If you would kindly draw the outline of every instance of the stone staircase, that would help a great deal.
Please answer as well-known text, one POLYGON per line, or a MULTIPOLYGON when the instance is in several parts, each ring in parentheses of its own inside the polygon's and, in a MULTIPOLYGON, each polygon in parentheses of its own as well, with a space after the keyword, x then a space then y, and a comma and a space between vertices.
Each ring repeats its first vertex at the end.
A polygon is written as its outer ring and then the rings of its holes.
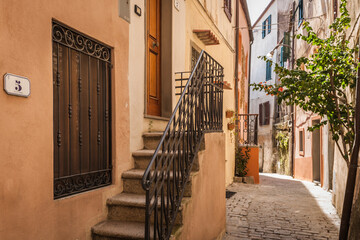
MULTIPOLYGON (((162 132, 150 132, 143 134, 144 145, 144 149, 133 152, 132 156, 133 156, 135 163, 135 168, 127 171, 122 174, 123 188, 123 192, 110 198, 107 200, 108 214, 107 220, 103 221, 92 227, 92 240, 133 240, 144 239, 145 219, 145 192, 142 187, 141 182, 144 171, 147 167, 162 136, 162 132)), ((173 230, 172 239, 179 239, 181 234, 184 216, 183 215, 184 209, 189 201, 192 193, 192 176, 190 176, 185 191, 183 200, 176 221, 176 225, 173 230)), ((194 173, 200 169, 196 158, 193 168, 194 173)), ((203 143, 201 149, 205 148, 203 143)))

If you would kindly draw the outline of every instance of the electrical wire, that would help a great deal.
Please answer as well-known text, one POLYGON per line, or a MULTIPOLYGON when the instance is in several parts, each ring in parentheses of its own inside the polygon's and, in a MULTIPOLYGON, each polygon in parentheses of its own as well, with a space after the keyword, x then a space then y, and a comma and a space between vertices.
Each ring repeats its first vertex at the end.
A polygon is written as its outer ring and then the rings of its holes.
MULTIPOLYGON (((276 23, 268 24, 264 25, 266 29, 267 31, 268 29, 269 24, 270 26, 276 25, 277 26, 280 24, 291 24, 289 23, 293 24, 295 22, 293 21, 283 21, 285 22, 280 22, 276 23)), ((321 15, 312 17, 304 18, 302 19, 305 21, 314 19, 319 18, 320 18, 326 15, 327 14, 323 14, 321 15)), ((261 30, 263 29, 263 25, 258 25, 251 27, 251 30, 261 30)), ((249 27, 239 27, 239 29, 249 29, 249 27)), ((271 30, 276 29, 278 28, 271 28, 271 30)), ((287 15, 289 15, 288 13, 287 15)))

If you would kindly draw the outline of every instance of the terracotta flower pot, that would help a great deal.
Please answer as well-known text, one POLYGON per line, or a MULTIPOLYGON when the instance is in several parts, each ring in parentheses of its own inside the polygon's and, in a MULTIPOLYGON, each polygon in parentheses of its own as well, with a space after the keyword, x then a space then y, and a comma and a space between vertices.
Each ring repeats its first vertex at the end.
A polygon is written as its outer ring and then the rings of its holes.
POLYGON ((235 128, 235 124, 233 123, 228 123, 228 130, 233 130, 235 128))
POLYGON ((234 113, 234 111, 228 110, 226 112, 226 118, 230 118, 233 117, 234 113))

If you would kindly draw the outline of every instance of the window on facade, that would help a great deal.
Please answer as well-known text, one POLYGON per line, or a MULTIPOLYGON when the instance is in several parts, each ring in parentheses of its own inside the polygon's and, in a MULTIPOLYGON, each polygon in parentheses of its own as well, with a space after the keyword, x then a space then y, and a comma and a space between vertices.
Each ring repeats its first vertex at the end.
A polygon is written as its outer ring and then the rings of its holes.
POLYGON ((300 129, 299 132, 299 153, 300 155, 304 155, 304 129, 300 129))
POLYGON ((262 24, 262 38, 266 38, 264 37, 269 34, 271 31, 271 15, 269 15, 267 19, 266 17, 266 19, 262 24))
POLYGON ((298 22, 300 26, 301 22, 302 23, 304 17, 303 14, 303 0, 299 0, 298 6, 299 16, 298 22))
POLYGON ((268 35, 271 31, 271 16, 270 14, 267 20, 267 23, 268 35))
POLYGON ((266 81, 271 80, 271 62, 266 62, 266 81))
POLYGON ((335 0, 333 2, 333 7, 334 19, 336 19, 338 14, 338 2, 339 1, 335 0))
POLYGON ((54 162, 54 199, 112 184, 111 183, 111 126, 110 122, 111 114, 110 88, 111 48, 57 22, 53 22, 52 30, 53 50, 53 108, 54 162))
POLYGON ((224 0, 224 10, 226 15, 230 22, 231 22, 232 13, 231 9, 232 11, 231 6, 231 0, 224 0))
POLYGON ((200 55, 200 52, 198 51, 193 47, 192 46, 191 53, 191 69, 195 69, 194 68, 198 59, 200 55))
POLYGON ((267 102, 259 104, 259 124, 260 126, 265 125, 269 125, 270 123, 270 104, 268 100, 267 102))

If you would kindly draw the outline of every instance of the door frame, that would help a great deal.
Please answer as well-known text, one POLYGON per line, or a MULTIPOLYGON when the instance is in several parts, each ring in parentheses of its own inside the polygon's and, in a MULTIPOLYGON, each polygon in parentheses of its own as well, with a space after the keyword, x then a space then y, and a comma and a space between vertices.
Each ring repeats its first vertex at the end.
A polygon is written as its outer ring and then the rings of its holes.
MULTIPOLYGON (((322 128, 321 126, 319 130, 320 140, 320 177, 320 183, 321 187, 323 186, 324 176, 324 164, 323 151, 322 146, 323 148, 322 130, 322 128)), ((312 155, 313 149, 313 135, 311 135, 311 147, 312 169, 311 167, 312 173, 312 179, 314 179, 313 172, 313 153, 312 155)), ((321 118, 320 116, 316 116, 311 118, 311 126, 313 126, 313 122, 316 121, 317 121, 321 122, 321 118)))

